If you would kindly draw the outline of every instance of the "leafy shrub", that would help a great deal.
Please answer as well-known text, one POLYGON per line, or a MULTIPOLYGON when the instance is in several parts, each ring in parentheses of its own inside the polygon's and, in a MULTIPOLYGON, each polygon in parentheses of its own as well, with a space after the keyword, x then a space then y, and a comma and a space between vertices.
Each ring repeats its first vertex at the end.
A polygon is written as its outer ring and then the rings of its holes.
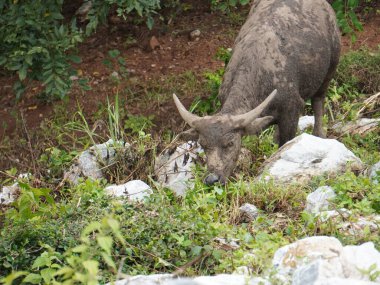
POLYGON ((72 190, 73 194, 65 193, 70 198, 67 200, 63 199, 61 203, 56 203, 53 198, 51 191, 47 189, 33 188, 27 184, 21 183, 22 191, 20 196, 15 203, 14 208, 10 208, 5 214, 4 219, 4 225, 0 231, 0 270, 1 274, 6 274, 16 270, 22 270, 30 268, 35 258, 40 254, 44 244, 48 244, 52 248, 61 253, 78 244, 78 238, 83 228, 92 220, 100 219, 99 215, 104 216, 108 202, 98 182, 85 181, 72 190))
POLYGON ((5 0, 0 2, 0 37, 2 40, 0 44, 0 64, 7 69, 18 73, 19 80, 14 87, 16 92, 16 96, 19 97, 24 89, 24 84, 27 78, 33 80, 37 80, 42 81, 45 87, 45 91, 49 96, 63 98, 70 88, 69 75, 69 58, 65 52, 73 47, 82 40, 81 34, 73 21, 70 25, 64 25, 61 11, 64 0, 58 0, 46 2, 42 1, 15 1, 5 0))
POLYGON ((362 49, 357 51, 351 51, 341 57, 340 62, 338 66, 337 72, 335 77, 338 84, 341 85, 345 84, 352 87, 359 92, 367 94, 373 94, 380 90, 380 48, 376 51, 372 52, 366 49, 362 49))
MULTIPOLYGON (((333 0, 332 6, 335 10, 338 22, 338 26, 339 26, 343 34, 348 34, 352 36, 353 42, 356 38, 354 31, 357 30, 362 30, 362 25, 359 20, 354 10, 359 7, 359 0, 333 0)), ((371 0, 366 3, 367 5, 371 0)))

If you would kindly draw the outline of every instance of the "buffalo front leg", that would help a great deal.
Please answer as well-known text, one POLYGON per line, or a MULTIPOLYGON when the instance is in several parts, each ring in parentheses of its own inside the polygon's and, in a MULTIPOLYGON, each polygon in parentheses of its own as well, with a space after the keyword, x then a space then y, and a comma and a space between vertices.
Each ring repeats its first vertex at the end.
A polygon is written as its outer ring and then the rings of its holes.
POLYGON ((278 120, 279 142, 279 146, 281 146, 295 137, 297 131, 298 125, 299 116, 304 106, 304 102, 298 95, 292 98, 298 98, 300 99, 289 102, 282 110, 278 120))

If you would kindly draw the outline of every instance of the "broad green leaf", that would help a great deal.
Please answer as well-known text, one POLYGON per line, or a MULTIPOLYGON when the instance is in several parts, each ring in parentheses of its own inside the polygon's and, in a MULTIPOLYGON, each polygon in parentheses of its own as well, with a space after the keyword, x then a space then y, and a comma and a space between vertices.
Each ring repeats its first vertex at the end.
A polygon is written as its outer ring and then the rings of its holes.
POLYGON ((37 274, 31 273, 29 274, 24 278, 22 282, 25 283, 39 284, 42 279, 41 275, 37 274))
POLYGON ((115 58, 119 56, 120 55, 120 51, 116 49, 112 50, 109 50, 108 53, 111 58, 115 58))
POLYGON ((103 252, 104 253, 101 253, 102 256, 104 260, 107 265, 115 270, 116 270, 116 266, 114 262, 110 256, 103 252))
POLYGON ((56 270, 55 270, 51 268, 47 268, 42 270, 41 271, 41 275, 44 280, 46 284, 50 284, 50 282, 52 279, 56 270))
POLYGON ((111 253, 111 252, 113 241, 112 237, 108 236, 100 237, 102 236, 98 237, 97 236, 97 241, 99 245, 106 253, 110 255, 111 253))
POLYGON ((90 275, 95 276, 98 274, 98 270, 99 262, 95 260, 89 260, 82 262, 83 266, 88 272, 90 275))
POLYGON ((47 267, 51 265, 51 261, 49 257, 48 258, 48 254, 46 251, 40 255, 34 262, 32 266, 32 269, 35 269, 41 267, 47 267))

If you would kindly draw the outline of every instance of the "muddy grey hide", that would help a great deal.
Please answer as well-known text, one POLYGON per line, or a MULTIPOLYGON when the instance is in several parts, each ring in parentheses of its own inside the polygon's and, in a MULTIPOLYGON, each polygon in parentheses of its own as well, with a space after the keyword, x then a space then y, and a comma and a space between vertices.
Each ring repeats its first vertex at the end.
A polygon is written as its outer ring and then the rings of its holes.
POLYGON ((199 117, 187 111, 174 94, 173 98, 182 118, 192 127, 182 135, 187 139, 198 139, 206 154, 209 173, 205 180, 206 184, 224 183, 235 167, 241 146, 241 137, 245 135, 255 135, 263 129, 274 124, 278 125, 278 141, 280 146, 295 137, 299 115, 304 107, 305 100, 311 99, 315 120, 313 134, 323 138, 322 121, 324 96, 339 60, 340 50, 340 34, 336 24, 336 15, 326 0, 259 0, 254 2, 247 20, 240 31, 236 39, 231 59, 227 67, 219 93, 223 108, 214 116, 199 117))

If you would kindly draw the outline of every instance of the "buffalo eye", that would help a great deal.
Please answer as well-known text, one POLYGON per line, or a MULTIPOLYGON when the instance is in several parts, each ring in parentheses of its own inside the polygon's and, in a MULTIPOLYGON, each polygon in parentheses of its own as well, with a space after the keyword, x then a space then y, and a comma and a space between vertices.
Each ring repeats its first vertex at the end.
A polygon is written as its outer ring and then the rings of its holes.
POLYGON ((225 148, 231 148, 234 144, 234 142, 233 141, 229 141, 223 144, 224 149, 225 148))

